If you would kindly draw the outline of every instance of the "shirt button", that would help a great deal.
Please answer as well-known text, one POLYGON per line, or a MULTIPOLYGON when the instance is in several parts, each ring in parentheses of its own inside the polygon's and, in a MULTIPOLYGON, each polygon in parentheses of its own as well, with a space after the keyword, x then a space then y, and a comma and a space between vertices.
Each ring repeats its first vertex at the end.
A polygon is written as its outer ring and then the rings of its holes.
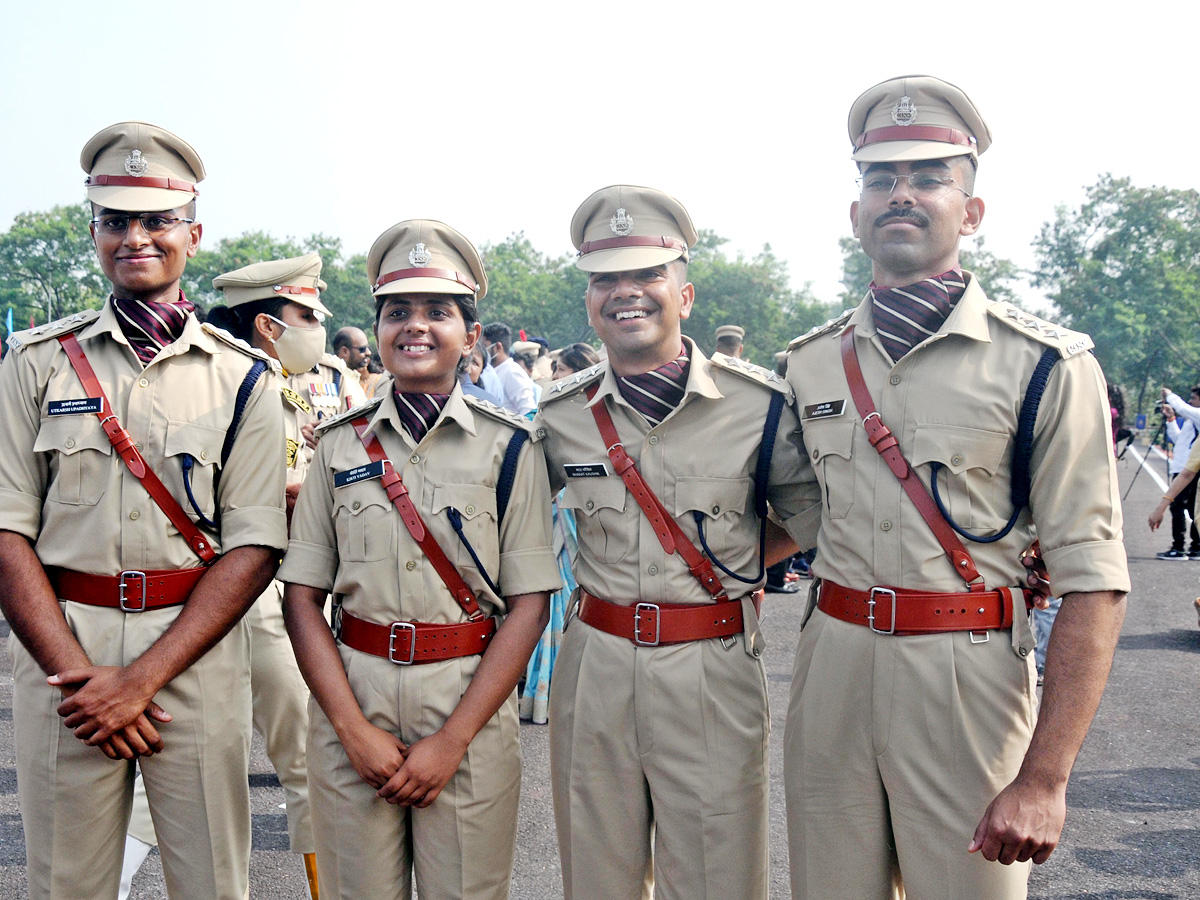
POLYGON ((896 374, 892 374, 889 379, 889 383, 892 385, 898 385, 901 381, 901 377, 896 374))
POLYGON ((594 501, 588 500, 585 504, 586 509, 590 510, 594 510, 595 505, 594 501))
POLYGON ((416 464, 420 462, 420 458, 418 454, 413 454, 409 459, 409 463, 416 464))
POLYGON ((714 505, 711 509, 712 515, 716 515, 720 513, 721 507, 718 505, 714 505))
POLYGON ((360 501, 355 500, 352 504, 352 509, 357 510, 361 508, 361 501, 360 501))
POLYGON ((140 516, 140 512, 136 509, 132 509, 129 514, 129 518, 132 520, 137 520, 140 516))
POLYGON ((658 574, 658 566, 651 564, 653 565, 648 566, 647 571, 650 575, 654 575, 658 574))
POLYGON ((891 530, 892 524, 890 521, 884 520, 880 525, 881 530, 886 532, 891 530))
POLYGON ((1020 647, 1018 652, 1022 658, 1027 657, 1028 653, 1028 649, 1024 647, 1020 647))
POLYGON ((956 466, 960 466, 963 462, 963 456, 955 454, 957 455, 952 456, 951 461, 952 465, 956 466))
POLYGON ((147 387, 149 383, 147 378, 141 378, 138 382, 140 387, 147 387))
POLYGON ((405 566, 408 571, 413 571, 416 567, 416 562, 411 560, 407 562, 405 566))
POLYGON ((812 452, 812 457, 815 462, 819 459, 819 450, 815 449, 812 452))
POLYGON ((540 439, 546 438, 547 431, 543 428, 539 428, 536 433, 536 436, 540 439))
POLYGON ((465 511, 468 516, 475 514, 475 507, 472 505, 466 505, 465 511))
POLYGON ((659 441, 659 436, 650 436, 648 443, 655 446, 659 441))
POLYGON ((207 460, 208 459, 208 455, 207 450, 202 450, 200 454, 200 458, 203 460, 207 460))
POLYGON ((140 452, 142 451, 142 446, 140 443, 136 443, 138 444, 135 444, 135 449, 140 452))
POLYGON ((68 438, 65 442, 66 448, 70 449, 74 447, 76 442, 73 438, 68 438))

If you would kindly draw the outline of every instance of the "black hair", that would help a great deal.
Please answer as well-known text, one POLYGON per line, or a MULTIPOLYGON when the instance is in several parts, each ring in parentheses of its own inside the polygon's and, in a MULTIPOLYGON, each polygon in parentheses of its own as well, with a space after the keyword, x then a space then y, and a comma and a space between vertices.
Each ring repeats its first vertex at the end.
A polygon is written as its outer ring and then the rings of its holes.
POLYGON ((506 353, 510 351, 512 340, 512 330, 507 324, 500 322, 493 322, 483 327, 483 337, 491 343, 500 343, 506 353))
POLYGON ((576 372, 586 369, 599 362, 600 358, 596 350, 586 343, 573 343, 562 350, 557 358, 560 363, 569 367, 576 372))
POLYGON ((209 310, 207 322, 228 332, 253 346, 254 322, 257 315, 261 313, 279 319, 284 308, 292 301, 282 298, 265 298, 234 307, 216 306, 209 310))
MULTIPOLYGON (((455 294, 450 296, 459 310, 468 329, 478 321, 478 310, 477 301, 473 295, 455 294)), ((382 294, 375 297, 375 322, 377 328, 384 304, 390 299, 405 296, 402 294, 382 294)))

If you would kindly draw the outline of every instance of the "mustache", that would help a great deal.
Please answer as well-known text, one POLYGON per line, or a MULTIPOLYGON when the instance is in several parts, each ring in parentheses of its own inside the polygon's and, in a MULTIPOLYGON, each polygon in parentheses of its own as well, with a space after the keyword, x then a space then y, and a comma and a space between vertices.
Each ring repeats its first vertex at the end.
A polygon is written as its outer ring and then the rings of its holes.
POLYGON ((890 221, 897 219, 909 219, 916 223, 919 227, 927 227, 930 223, 930 218, 918 210, 910 208, 898 208, 889 211, 878 217, 874 222, 875 227, 880 227, 890 221))

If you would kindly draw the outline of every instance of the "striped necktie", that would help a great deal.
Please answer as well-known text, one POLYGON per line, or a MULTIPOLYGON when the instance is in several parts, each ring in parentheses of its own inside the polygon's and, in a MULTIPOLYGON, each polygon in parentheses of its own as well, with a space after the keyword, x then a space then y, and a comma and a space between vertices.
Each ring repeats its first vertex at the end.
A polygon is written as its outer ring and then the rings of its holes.
POLYGON ((685 394, 689 362, 685 347, 681 347, 680 355, 674 360, 647 373, 617 379, 621 396, 655 427, 682 401, 685 394))
POLYGON ((112 298, 112 304, 122 332, 144 366, 148 364, 164 348, 181 337, 189 313, 194 310, 194 305, 180 292, 178 300, 169 302, 148 301, 112 298))
POLYGON ((403 425, 415 442, 419 443, 439 417, 449 398, 450 394, 412 393, 394 391, 394 400, 403 425))
POLYGON ((961 269, 955 268, 941 275, 899 288, 882 288, 872 283, 870 290, 873 317, 882 343, 894 362, 898 362, 905 354, 940 329, 966 289, 961 269))

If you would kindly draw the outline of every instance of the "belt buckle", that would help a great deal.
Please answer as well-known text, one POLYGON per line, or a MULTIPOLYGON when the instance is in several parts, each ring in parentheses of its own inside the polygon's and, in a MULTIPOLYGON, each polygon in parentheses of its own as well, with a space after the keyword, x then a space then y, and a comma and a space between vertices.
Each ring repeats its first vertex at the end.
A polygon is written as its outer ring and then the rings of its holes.
POLYGON ((896 593, 894 589, 884 587, 874 586, 869 590, 868 609, 868 626, 872 632, 882 635, 894 635, 896 626, 896 593), (889 630, 883 630, 875 628, 875 608, 877 603, 876 594, 889 594, 891 599, 891 625, 889 630))
POLYGON ((661 620, 661 609, 656 603, 640 602, 635 605, 633 640, 636 645, 649 647, 658 646, 660 642, 661 620), (652 611, 654 615, 654 622, 653 629, 654 639, 650 641, 642 640, 640 635, 641 629, 640 621, 643 615, 652 611))
POLYGON ((119 606, 122 611, 131 613, 144 612, 147 607, 147 584, 145 572, 134 570, 125 570, 120 573, 120 581, 118 589, 119 606), (141 606, 128 606, 126 595, 127 579, 140 579, 141 587, 141 606))
POLYGON ((388 648, 388 659, 395 664, 402 666, 408 666, 414 664, 417 628, 414 622, 394 622, 390 625, 388 648), (411 634, 410 645, 410 650, 406 659, 398 659, 395 655, 395 645, 398 633, 403 630, 409 630, 411 634))

